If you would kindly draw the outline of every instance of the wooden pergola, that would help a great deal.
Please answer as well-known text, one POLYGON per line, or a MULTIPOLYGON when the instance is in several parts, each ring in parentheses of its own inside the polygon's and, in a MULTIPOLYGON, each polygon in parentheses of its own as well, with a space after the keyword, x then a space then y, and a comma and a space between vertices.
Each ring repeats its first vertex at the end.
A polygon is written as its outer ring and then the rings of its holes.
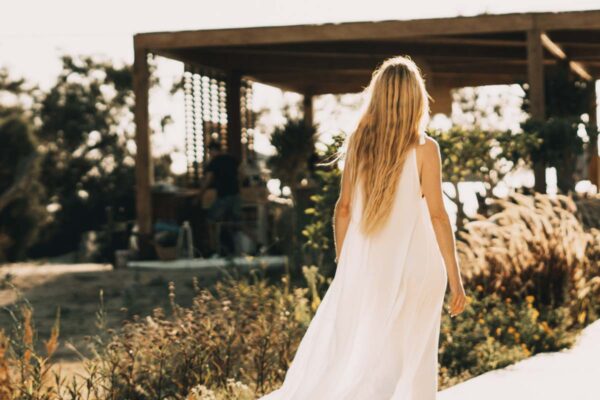
MULTIPOLYGON (((600 75, 600 10, 552 13, 532 13, 410 20, 203 30, 136 34, 134 38, 135 59, 134 66, 135 114, 137 153, 136 158, 137 219, 141 236, 151 234, 151 190, 153 175, 149 128, 148 101, 149 78, 148 55, 153 54, 181 61, 191 70, 198 68, 206 75, 217 74, 225 92, 226 132, 228 151, 238 156, 242 153, 241 90, 244 78, 304 94, 305 120, 312 124, 312 96, 330 93, 348 93, 361 91, 368 83, 374 68, 385 58, 396 55, 409 55, 418 63, 424 72, 429 91, 435 101, 432 106, 432 112, 449 112, 451 103, 450 90, 461 87, 521 83, 529 83, 531 113, 533 118, 544 119, 544 69, 558 60, 567 61, 574 73, 587 80, 596 80, 600 75)), ((590 179, 600 187, 599 167, 597 153, 590 163, 590 179)), ((596 98, 589 105, 591 120, 596 121, 596 98)))

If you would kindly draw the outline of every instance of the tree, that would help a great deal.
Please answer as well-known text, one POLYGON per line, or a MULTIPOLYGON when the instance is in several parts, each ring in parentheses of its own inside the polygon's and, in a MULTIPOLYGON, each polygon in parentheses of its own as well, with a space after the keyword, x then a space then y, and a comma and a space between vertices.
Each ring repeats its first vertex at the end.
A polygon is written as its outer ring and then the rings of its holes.
MULTIPOLYGON (((566 193, 574 188, 575 184, 575 176, 577 161, 577 157, 583 154, 584 146, 584 140, 578 135, 579 125, 583 123, 579 117, 552 117, 543 122, 531 120, 526 121, 523 125, 523 130, 530 135, 534 135, 540 138, 541 144, 538 148, 532 151, 531 156, 534 162, 543 164, 544 168, 554 166, 557 174, 557 186, 561 192, 566 193)), ((586 126, 587 131, 590 132, 589 126, 586 126)))
POLYGON ((42 99, 39 113, 41 124, 38 135, 44 152, 41 175, 46 189, 46 200, 52 212, 51 224, 44 231, 43 241, 36 247, 34 255, 56 255, 73 250, 78 247, 82 233, 89 230, 99 230, 106 221, 108 209, 125 219, 132 219, 134 214, 134 147, 132 120, 133 91, 131 66, 116 67, 112 63, 87 57, 62 56, 63 67, 56 83, 42 99))
POLYGON ((39 157, 31 114, 23 107, 24 98, 31 98, 35 96, 36 87, 28 87, 23 79, 12 79, 7 70, 3 69, 0 72, 0 98, 5 99, 0 105, 0 261, 14 261, 24 257, 28 248, 36 240, 40 227, 44 224, 46 213, 41 201, 43 189, 38 180, 39 172, 39 157))
POLYGON ((337 163, 330 162, 342 146, 344 141, 344 134, 338 134, 333 137, 333 142, 327 146, 323 152, 318 154, 319 159, 323 160, 324 164, 318 164, 315 173, 316 186, 319 191, 311 196, 313 205, 304 211, 310 218, 302 233, 306 240, 304 248, 307 253, 307 262, 318 267, 320 273, 331 278, 335 272, 335 248, 333 230, 333 210, 340 192, 341 171, 337 163))
POLYGON ((275 147, 276 153, 268 159, 267 163, 273 177, 280 179, 281 187, 286 186, 290 188, 293 205, 291 212, 291 225, 290 256, 293 260, 291 264, 299 267, 300 261, 300 255, 298 243, 298 236, 302 228, 299 223, 304 215, 304 206, 302 206, 301 189, 301 183, 303 179, 311 178, 310 173, 314 160, 316 136, 316 127, 307 127, 303 120, 288 118, 287 123, 282 127, 277 127, 271 135, 271 144, 275 147))
POLYGON ((429 130, 428 134, 437 140, 442 156, 442 171, 444 181, 451 183, 455 187, 457 210, 457 226, 461 228, 465 217, 464 209, 458 197, 458 183, 465 181, 481 181, 489 193, 504 177, 508 173, 517 167, 528 164, 530 160, 530 155, 539 145, 539 141, 536 136, 522 133, 516 133, 509 130, 505 131, 485 130, 477 128, 465 129, 455 126, 448 130, 429 130))

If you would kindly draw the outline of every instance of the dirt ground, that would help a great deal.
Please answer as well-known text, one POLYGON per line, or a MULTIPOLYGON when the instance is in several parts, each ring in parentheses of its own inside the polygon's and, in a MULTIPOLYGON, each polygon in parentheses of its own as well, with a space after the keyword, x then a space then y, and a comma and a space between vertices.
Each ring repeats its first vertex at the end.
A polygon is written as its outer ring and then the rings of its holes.
POLYGON ((115 328, 119 327, 125 319, 129 319, 136 315, 144 316, 150 314, 154 308, 159 307, 169 310, 168 288, 169 282, 174 281, 176 288, 176 302, 184 307, 190 305, 193 297, 192 278, 197 277, 201 287, 211 287, 217 280, 225 278, 225 271, 211 268, 199 270, 135 270, 131 269, 113 270, 112 265, 96 264, 23 264, 0 265, 0 329, 9 332, 13 329, 13 322, 10 311, 15 312, 24 301, 30 302, 34 310, 33 317, 40 342, 48 337, 60 307, 60 346, 55 356, 68 368, 73 362, 77 363, 79 356, 65 343, 72 343, 77 349, 85 354, 87 346, 86 336, 94 335, 97 331, 96 322, 96 314, 100 307, 100 292, 103 291, 104 301, 108 327, 115 328))

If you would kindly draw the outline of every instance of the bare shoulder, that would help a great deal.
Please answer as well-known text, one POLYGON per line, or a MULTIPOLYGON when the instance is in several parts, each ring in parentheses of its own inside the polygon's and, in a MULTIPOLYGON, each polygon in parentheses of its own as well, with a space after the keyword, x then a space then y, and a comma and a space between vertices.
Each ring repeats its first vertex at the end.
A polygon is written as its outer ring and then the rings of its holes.
POLYGON ((426 158, 433 156, 436 157, 439 155, 439 145, 435 139, 429 136, 426 136, 425 142, 421 147, 423 148, 423 152, 426 156, 426 158))
POLYGON ((417 156, 419 163, 421 167, 425 165, 431 165, 435 163, 435 161, 440 159, 440 152, 439 145, 435 139, 427 135, 425 139, 425 143, 417 146, 417 156))

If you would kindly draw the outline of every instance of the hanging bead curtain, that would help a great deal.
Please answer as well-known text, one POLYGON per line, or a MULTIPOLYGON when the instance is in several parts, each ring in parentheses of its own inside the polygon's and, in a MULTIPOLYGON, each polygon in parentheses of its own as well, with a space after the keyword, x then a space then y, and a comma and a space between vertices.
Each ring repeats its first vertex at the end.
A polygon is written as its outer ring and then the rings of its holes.
POLYGON ((248 80, 243 80, 241 87, 241 99, 240 103, 241 111, 241 132, 242 154, 243 161, 249 158, 254 159, 254 114, 252 108, 252 98, 253 94, 252 87, 252 82, 248 80))
MULTIPOLYGON (((202 163, 207 157, 209 140, 219 140, 223 149, 227 151, 227 105, 226 76, 223 72, 212 69, 185 64, 184 81, 185 127, 185 150, 187 161, 187 174, 190 184, 197 186, 202 174, 202 163)), ((254 115, 252 111, 252 82, 243 78, 240 93, 240 104, 242 156, 242 162, 253 156, 254 148, 254 115)))

